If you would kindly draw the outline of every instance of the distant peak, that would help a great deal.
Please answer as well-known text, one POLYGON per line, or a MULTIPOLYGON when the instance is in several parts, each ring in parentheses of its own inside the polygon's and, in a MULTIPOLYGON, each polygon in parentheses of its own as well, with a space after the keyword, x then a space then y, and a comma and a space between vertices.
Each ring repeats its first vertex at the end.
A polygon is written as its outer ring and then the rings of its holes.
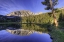
POLYGON ((20 10, 22 11, 18 11, 10 12, 12 13, 5 15, 8 16, 24 16, 33 15, 34 13, 28 10, 20 10))

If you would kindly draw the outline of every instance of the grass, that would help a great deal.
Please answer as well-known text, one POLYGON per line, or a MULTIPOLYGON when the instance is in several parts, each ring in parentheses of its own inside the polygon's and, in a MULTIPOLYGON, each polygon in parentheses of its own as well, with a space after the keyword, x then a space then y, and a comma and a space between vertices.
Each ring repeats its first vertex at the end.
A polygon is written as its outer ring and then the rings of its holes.
POLYGON ((52 28, 52 30, 53 31, 49 32, 51 36, 52 38, 53 36, 53 42, 64 42, 64 33, 61 29, 57 28, 59 29, 52 28))
POLYGON ((51 32, 50 33, 53 38, 53 42, 64 42, 64 32, 63 32, 59 30, 55 30, 51 32))

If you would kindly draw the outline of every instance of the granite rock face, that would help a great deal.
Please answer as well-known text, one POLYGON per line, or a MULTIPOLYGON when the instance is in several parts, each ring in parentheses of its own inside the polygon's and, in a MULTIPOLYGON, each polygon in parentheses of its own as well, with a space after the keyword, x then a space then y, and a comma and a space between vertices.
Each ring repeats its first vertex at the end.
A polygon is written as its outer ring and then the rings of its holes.
POLYGON ((30 11, 24 10, 20 11, 10 12, 12 13, 5 15, 8 16, 21 16, 19 17, 26 16, 33 15, 34 13, 30 11))
POLYGON ((35 30, 30 30, 18 29, 15 30, 5 29, 12 34, 21 35, 21 36, 33 34, 31 33, 37 33, 42 34, 42 32, 34 31, 35 30))

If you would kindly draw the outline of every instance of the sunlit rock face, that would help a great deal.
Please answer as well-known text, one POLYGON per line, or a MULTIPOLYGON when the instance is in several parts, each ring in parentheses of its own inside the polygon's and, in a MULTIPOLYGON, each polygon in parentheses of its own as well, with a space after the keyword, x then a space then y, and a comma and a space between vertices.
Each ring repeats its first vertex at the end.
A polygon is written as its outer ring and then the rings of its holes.
POLYGON ((12 30, 8 29, 6 30, 12 34, 21 35, 29 35, 33 33, 37 33, 42 34, 42 32, 38 32, 33 30, 28 30, 20 29, 12 30))
POLYGON ((30 11, 26 10, 21 10, 23 11, 19 11, 11 12, 12 13, 5 15, 8 16, 19 16, 20 17, 25 16, 34 15, 34 13, 30 11))

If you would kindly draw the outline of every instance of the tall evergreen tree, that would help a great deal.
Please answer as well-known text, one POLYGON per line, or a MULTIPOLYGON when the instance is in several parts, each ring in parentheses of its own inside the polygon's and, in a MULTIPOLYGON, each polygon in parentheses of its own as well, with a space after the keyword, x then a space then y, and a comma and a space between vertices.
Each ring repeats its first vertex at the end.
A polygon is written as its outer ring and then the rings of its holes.
POLYGON ((44 0, 44 2, 40 2, 44 5, 48 7, 44 8, 47 10, 51 10, 52 12, 53 17, 56 28, 58 25, 58 24, 55 13, 54 8, 55 4, 56 6, 58 2, 58 0, 44 0))

